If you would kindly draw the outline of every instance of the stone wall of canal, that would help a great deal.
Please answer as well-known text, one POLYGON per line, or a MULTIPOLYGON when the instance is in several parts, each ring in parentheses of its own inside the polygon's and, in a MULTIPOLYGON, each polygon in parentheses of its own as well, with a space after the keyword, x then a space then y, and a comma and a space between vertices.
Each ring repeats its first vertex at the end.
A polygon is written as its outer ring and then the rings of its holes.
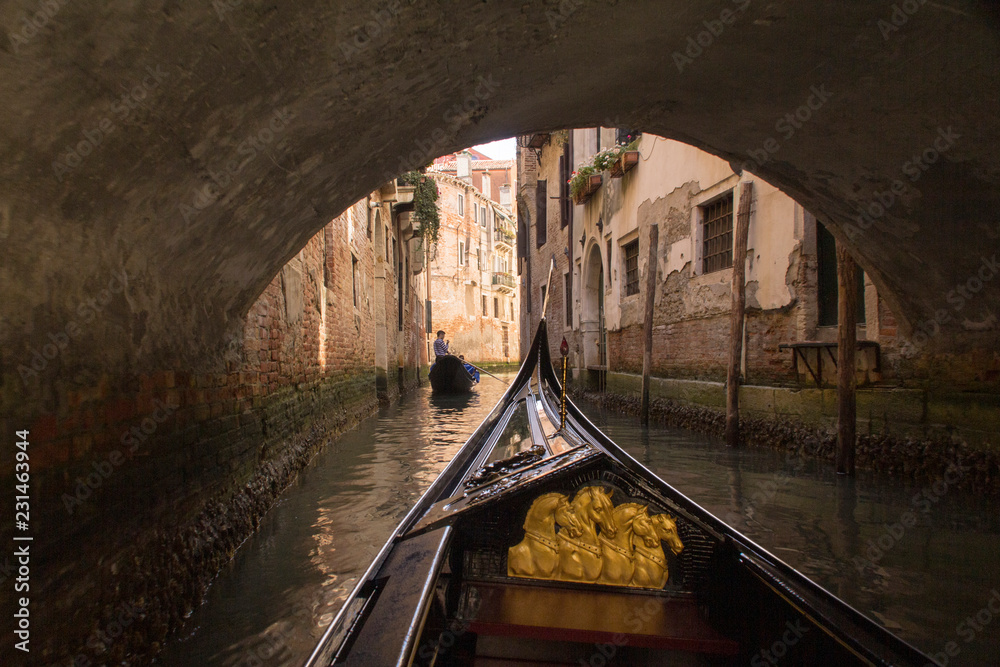
MULTIPOLYGON (((958 487, 1000 495, 1000 432, 1000 397, 990 394, 964 394, 937 396, 922 390, 884 389, 859 389, 857 465, 878 470, 905 479, 921 482, 939 478, 953 465, 963 470, 958 487)), ((769 386, 741 386, 741 440, 748 445, 763 446, 834 460, 836 439, 836 391, 832 389, 797 389, 769 386)), ((685 428, 723 437, 725 421, 725 383, 653 378, 651 384, 651 418, 664 425, 685 428)), ((639 414, 642 376, 620 373, 608 373, 606 391, 596 392, 578 382, 574 390, 594 403, 629 414, 639 414)))

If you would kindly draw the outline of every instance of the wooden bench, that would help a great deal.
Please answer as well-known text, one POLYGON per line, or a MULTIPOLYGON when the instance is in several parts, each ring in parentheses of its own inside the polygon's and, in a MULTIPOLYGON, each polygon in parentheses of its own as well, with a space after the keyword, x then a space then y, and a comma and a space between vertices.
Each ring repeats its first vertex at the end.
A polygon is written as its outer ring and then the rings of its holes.
POLYGON ((496 636, 674 650, 695 653, 730 656, 738 654, 739 645, 713 629, 701 616, 694 600, 626 592, 525 585, 482 583, 469 584, 479 602, 474 618, 468 620, 469 630, 481 636, 496 636))

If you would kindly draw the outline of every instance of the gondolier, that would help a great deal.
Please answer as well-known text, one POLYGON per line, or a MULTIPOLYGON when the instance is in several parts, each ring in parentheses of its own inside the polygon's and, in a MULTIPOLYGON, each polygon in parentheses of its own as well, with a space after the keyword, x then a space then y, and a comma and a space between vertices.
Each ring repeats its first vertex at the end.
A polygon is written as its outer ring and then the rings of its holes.
POLYGON ((449 346, 450 340, 448 341, 444 340, 445 332, 444 330, 440 330, 436 333, 437 337, 434 342, 433 347, 437 362, 440 358, 449 354, 449 346))

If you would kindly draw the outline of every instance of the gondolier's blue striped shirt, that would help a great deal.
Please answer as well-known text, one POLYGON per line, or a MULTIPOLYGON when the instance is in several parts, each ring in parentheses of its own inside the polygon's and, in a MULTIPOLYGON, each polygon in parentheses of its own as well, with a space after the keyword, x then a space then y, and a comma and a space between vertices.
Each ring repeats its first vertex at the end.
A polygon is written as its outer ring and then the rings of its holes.
POLYGON ((436 356, 444 356, 449 353, 448 348, 448 344, 445 340, 441 339, 435 339, 433 345, 434 351, 436 356))

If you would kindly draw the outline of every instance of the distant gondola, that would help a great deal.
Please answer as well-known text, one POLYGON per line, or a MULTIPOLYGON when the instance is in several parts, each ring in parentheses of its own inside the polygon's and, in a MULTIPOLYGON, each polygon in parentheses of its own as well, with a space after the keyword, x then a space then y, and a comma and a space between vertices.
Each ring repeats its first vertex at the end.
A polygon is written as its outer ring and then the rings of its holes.
POLYGON ((471 391, 475 381, 472 375, 465 369, 464 364, 456 355, 446 355, 439 358, 432 366, 428 375, 433 391, 439 393, 463 393, 471 391))
POLYGON ((560 429, 561 388, 550 362, 544 318, 516 379, 496 407, 395 530, 320 641, 306 666, 349 665, 372 667, 395 665, 737 665, 927 665, 932 660, 737 532, 651 473, 592 425, 570 401, 565 402, 565 425, 560 429))

